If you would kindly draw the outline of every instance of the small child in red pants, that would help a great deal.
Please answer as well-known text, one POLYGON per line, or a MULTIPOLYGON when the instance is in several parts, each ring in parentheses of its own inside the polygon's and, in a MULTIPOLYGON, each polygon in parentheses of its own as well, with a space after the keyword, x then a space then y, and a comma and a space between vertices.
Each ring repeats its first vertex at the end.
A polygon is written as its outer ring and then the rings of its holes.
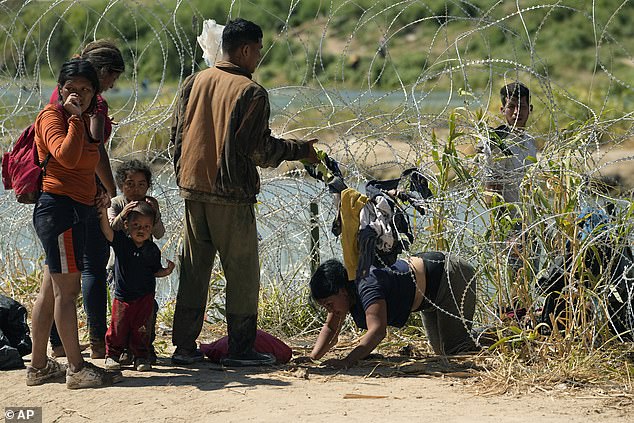
POLYGON ((125 231, 115 231, 111 228, 105 208, 101 210, 100 219, 101 230, 115 252, 115 296, 112 307, 111 323, 106 334, 106 369, 113 370, 120 368, 119 359, 124 350, 128 349, 135 357, 134 366, 138 372, 151 370, 150 351, 151 322, 153 322, 153 314, 156 277, 168 276, 174 270, 174 263, 168 260, 167 268, 162 267, 160 249, 152 240, 152 231, 156 213, 153 207, 145 201, 136 201, 127 215, 125 225, 125 231))

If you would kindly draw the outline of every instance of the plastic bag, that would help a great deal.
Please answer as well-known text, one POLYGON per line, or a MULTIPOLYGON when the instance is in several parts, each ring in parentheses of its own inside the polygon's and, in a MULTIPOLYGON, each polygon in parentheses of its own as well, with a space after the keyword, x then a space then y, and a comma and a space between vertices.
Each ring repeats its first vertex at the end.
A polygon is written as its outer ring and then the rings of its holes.
POLYGON ((201 33, 197 38, 198 43, 202 49, 203 53, 203 58, 208 66, 210 67, 214 66, 215 62, 221 59, 222 55, 221 42, 222 44, 222 33, 225 26, 217 24, 215 20, 210 19, 203 22, 203 28, 201 33))

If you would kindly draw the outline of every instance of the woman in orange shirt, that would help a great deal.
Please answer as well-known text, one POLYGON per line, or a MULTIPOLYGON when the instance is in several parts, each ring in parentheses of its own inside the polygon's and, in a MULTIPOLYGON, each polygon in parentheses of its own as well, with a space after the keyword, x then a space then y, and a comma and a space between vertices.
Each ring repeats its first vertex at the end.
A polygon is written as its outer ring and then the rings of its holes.
POLYGON ((42 285, 33 309, 32 326, 33 347, 31 365, 27 367, 26 385, 37 385, 66 374, 66 386, 71 389, 111 385, 118 375, 104 370, 84 361, 81 355, 78 337, 76 302, 80 289, 80 273, 83 267, 83 253, 86 241, 86 220, 96 201, 103 202, 103 197, 97 198, 95 171, 100 158, 99 141, 92 138, 89 131, 89 114, 95 107, 99 83, 98 75, 88 60, 74 59, 63 64, 58 79, 59 103, 47 105, 39 114, 35 123, 35 140, 39 158, 49 157, 42 182, 42 193, 34 209, 33 221, 36 232, 44 248, 46 259, 43 271, 42 285), (54 319, 68 359, 68 368, 46 356, 47 340, 54 319))
MULTIPOLYGON (((90 211, 87 221, 87 239, 92 241, 86 245, 84 253, 84 266, 82 272, 82 293, 83 305, 86 315, 91 351, 91 359, 105 358, 105 336, 107 328, 107 283, 106 268, 110 253, 110 248, 101 231, 96 209, 90 211)), ((110 117, 108 104, 102 96, 104 92, 112 88, 119 77, 125 70, 125 63, 121 52, 114 42, 107 39, 100 39, 86 44, 79 57, 90 62, 98 75, 100 88, 96 96, 96 106, 90 114, 90 135, 98 142, 100 157, 96 169, 97 177, 111 198, 116 197, 116 188, 106 146, 112 132, 113 123, 110 117)), ((65 352, 54 324, 50 339, 54 357, 65 356, 65 352)), ((52 93, 49 103, 59 104, 59 92, 56 88, 52 93)))

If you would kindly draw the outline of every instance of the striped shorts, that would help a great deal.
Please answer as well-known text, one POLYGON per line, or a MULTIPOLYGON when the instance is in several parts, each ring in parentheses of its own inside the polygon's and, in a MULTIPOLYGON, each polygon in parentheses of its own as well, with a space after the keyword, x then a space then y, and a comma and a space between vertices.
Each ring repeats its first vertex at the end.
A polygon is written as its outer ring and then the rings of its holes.
POLYGON ((41 242, 45 252, 45 262, 48 266, 51 273, 61 273, 66 274, 80 272, 83 268, 83 256, 86 240, 86 225, 88 213, 92 207, 78 202, 67 196, 43 192, 36 203, 33 215, 33 222, 36 233, 41 242))

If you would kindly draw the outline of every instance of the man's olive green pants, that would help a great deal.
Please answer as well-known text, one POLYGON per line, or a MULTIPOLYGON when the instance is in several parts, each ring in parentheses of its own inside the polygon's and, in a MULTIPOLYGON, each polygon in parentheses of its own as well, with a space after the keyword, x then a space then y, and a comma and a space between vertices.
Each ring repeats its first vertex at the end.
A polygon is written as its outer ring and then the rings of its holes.
POLYGON ((180 277, 173 324, 172 342, 178 348, 190 351, 196 349, 196 340, 201 331, 207 303, 209 284, 216 253, 219 255, 226 283, 226 314, 245 316, 257 315, 260 279, 257 232, 254 209, 253 205, 233 205, 215 204, 185 199, 185 214, 183 247, 180 262, 180 277))

